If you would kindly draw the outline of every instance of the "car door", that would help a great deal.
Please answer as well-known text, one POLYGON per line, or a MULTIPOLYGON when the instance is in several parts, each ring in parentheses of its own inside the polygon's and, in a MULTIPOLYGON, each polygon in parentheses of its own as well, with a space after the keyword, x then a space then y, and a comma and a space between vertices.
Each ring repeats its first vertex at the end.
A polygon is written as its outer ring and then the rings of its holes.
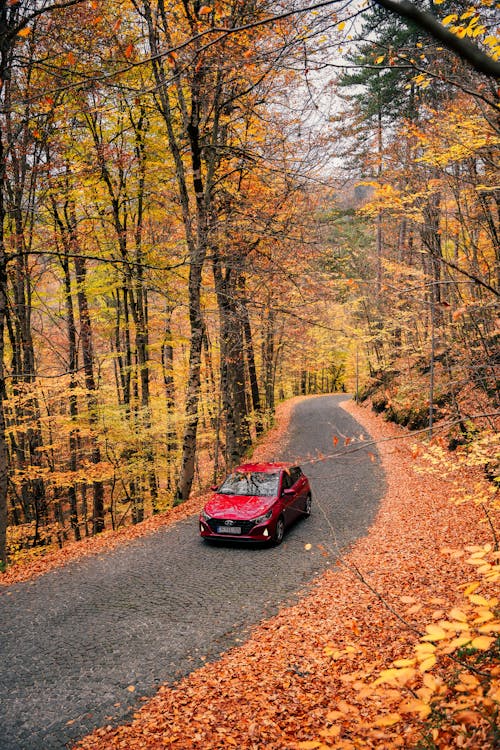
POLYGON ((281 478, 281 486, 280 495, 282 506, 282 511, 287 525, 292 521, 296 514, 295 503, 295 494, 292 490, 292 481, 288 470, 283 470, 281 478))
POLYGON ((290 478, 292 483, 293 495, 293 504, 294 516, 301 516, 303 512, 307 490, 306 485, 305 478, 300 468, 296 466, 290 469, 290 478))

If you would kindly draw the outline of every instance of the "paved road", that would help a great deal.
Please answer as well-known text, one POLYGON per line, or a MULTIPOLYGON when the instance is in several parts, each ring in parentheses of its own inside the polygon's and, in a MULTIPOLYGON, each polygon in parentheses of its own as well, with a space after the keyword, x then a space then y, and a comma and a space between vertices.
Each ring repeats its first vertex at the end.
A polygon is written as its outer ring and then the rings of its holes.
POLYGON ((305 542, 333 544, 331 522, 339 551, 366 531, 374 516, 385 483, 378 459, 371 461, 364 450, 340 457, 307 464, 306 458, 333 452, 333 435, 339 436, 337 454, 343 445, 342 436, 358 436, 363 429, 337 405, 342 396, 325 396, 300 403, 294 413, 286 453, 271 458, 300 459, 310 478, 313 492, 313 514, 290 529, 280 548, 263 548, 205 545, 198 537, 195 517, 109 552, 79 561, 32 581, 0 590, 0 750, 61 750, 97 726, 125 720, 137 706, 138 697, 151 695, 162 682, 173 682, 244 639, 250 626, 274 614, 284 603, 293 601, 332 560, 325 558, 316 547, 306 553, 305 542))

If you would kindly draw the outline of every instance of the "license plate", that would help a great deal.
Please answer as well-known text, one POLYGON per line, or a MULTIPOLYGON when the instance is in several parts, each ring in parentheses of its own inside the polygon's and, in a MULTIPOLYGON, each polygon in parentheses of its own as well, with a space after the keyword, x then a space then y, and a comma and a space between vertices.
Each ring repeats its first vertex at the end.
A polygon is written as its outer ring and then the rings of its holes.
POLYGON ((241 527, 235 526, 218 526, 217 529, 217 533, 222 534, 241 534, 241 527))

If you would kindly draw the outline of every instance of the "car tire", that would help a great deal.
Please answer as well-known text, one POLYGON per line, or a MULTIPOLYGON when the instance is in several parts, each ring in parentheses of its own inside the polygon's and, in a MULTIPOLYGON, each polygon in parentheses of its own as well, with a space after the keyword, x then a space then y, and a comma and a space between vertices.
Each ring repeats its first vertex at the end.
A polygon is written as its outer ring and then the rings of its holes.
POLYGON ((273 538, 273 542, 276 546, 280 545, 283 540, 285 529, 285 524, 283 516, 280 516, 277 521, 273 538))
POLYGON ((311 514, 312 495, 309 493, 306 498, 304 509, 304 516, 308 518, 311 514))

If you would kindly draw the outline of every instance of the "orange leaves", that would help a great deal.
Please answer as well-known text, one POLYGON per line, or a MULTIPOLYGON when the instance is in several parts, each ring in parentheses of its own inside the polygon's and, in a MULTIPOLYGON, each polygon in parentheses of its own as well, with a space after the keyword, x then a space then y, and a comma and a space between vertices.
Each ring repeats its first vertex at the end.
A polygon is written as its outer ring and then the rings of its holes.
MULTIPOLYGON (((333 447, 337 447, 340 441, 339 442, 339 438, 336 434, 332 437, 333 447)), ((352 439, 351 437, 345 435, 344 440, 344 446, 346 447, 351 443, 352 439)), ((359 436, 361 441, 364 439, 363 436, 359 436)))

